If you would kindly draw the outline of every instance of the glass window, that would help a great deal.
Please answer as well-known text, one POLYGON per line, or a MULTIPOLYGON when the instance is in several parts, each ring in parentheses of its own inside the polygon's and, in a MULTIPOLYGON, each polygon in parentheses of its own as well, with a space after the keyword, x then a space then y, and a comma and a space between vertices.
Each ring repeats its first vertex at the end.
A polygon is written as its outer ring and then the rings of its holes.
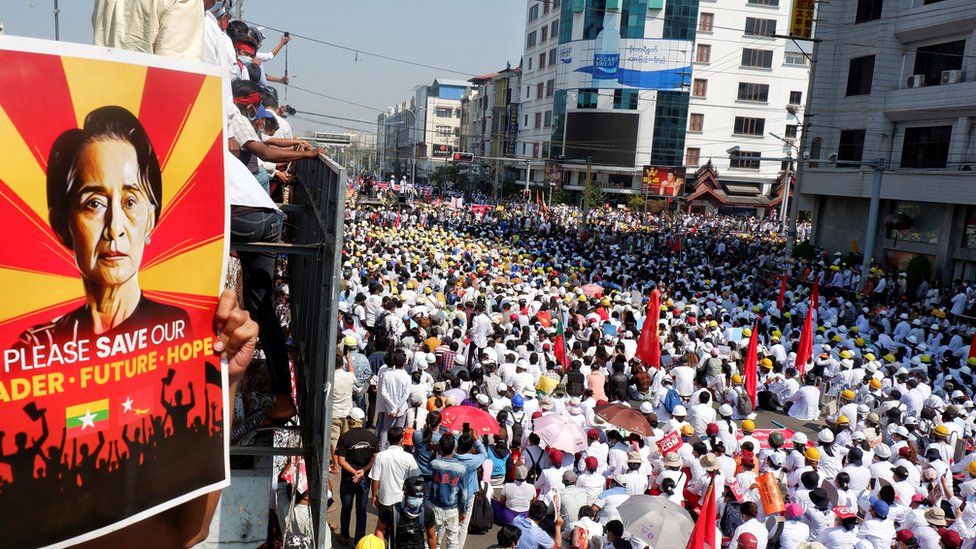
POLYGON ((548 39, 549 26, 542 26, 540 30, 540 40, 539 38, 540 43, 545 43, 548 39))
POLYGON ((744 67, 771 68, 772 64, 773 50, 766 50, 743 48, 741 59, 741 65, 744 67))
POLYGON ((766 102, 768 101, 768 95, 769 85, 767 84, 740 82, 738 86, 738 92, 737 99, 741 101, 766 102))
POLYGON ((550 3, 548 0, 544 0, 542 1, 543 9, 543 14, 545 14, 549 13, 550 9, 550 3))
POLYGON ((689 131, 694 132, 703 132, 704 113, 691 113, 689 116, 689 131))
POLYGON ((598 94, 598 89, 580 89, 578 95, 577 108, 582 109, 593 109, 597 108, 598 94))
POLYGON ((553 48, 549 50, 548 59, 548 66, 552 66, 555 65, 556 61, 556 48, 553 48))
POLYGON ((791 91, 789 97, 789 105, 800 105, 802 101, 802 91, 791 91))
POLYGON ((703 13, 705 12, 699 14, 699 23, 698 30, 701 32, 712 32, 713 29, 714 15, 713 13, 703 13))
POLYGON ((858 0, 855 20, 855 24, 880 19, 883 5, 883 0, 858 0))
POLYGON ((976 207, 968 206, 966 209, 966 214, 965 227, 962 242, 962 247, 972 249, 976 248, 976 207))
POLYGON ((535 4, 529 8, 528 17, 528 21, 535 21, 539 16, 539 5, 535 4))
POLYGON ((696 47, 696 56, 695 61, 698 63, 710 63, 711 45, 705 44, 698 44, 696 47))
POLYGON ((792 139, 796 138, 798 134, 798 124, 787 124, 785 129, 785 133, 784 137, 792 139))
POLYGON ((695 78, 693 82, 692 96, 702 98, 706 97, 707 89, 707 85, 708 81, 705 79, 699 79, 695 78))
POLYGON ((540 99, 543 98, 544 92, 544 88, 545 84, 543 82, 539 82, 536 86, 536 99, 540 99))
POLYGON ((806 56, 801 52, 785 51, 784 64, 789 65, 806 65, 808 60, 806 56))
POLYGON ((850 60, 846 94, 848 96, 871 94, 875 56, 869 55, 850 60))
POLYGON ((770 37, 776 34, 776 20, 770 19, 764 19, 751 17, 747 17, 744 32, 745 35, 750 36, 763 36, 770 37))
POLYGON ((865 134, 865 129, 851 129, 849 130, 842 130, 840 133, 837 155, 837 165, 842 167, 846 164, 842 161, 851 161, 860 162, 862 159, 865 134))
POLYGON ((551 127, 552 123, 552 111, 546 111, 544 115, 544 127, 547 128, 551 127))
POLYGON ((435 125, 435 133, 442 135, 452 135, 453 130, 450 126, 444 125, 435 125))
POLYGON ((527 36, 526 44, 526 48, 531 48, 535 46, 536 44, 536 40, 537 36, 536 31, 531 31, 527 36))
POLYGON ((700 159, 700 148, 687 147, 685 154, 685 159, 684 166, 693 166, 697 167, 699 163, 700 159))
POLYGON ((546 82, 546 87, 545 96, 548 97, 552 97, 554 93, 554 79, 551 79, 546 82))
POLYGON ((546 58, 547 52, 543 52, 539 54, 539 58, 538 67, 541 69, 545 67, 546 65, 546 58))
POLYGON ((943 219, 943 211, 939 208, 935 208, 928 204, 920 202, 904 201, 896 201, 890 213, 900 213, 910 216, 913 220, 912 227, 903 231, 887 230, 887 237, 904 241, 928 244, 938 244, 941 226, 943 219))
POLYGON ((534 126, 537 130, 538 129, 542 127, 542 112, 536 112, 534 115, 534 122, 535 122, 534 126))
POLYGON ((764 135, 764 125, 765 121, 763 118, 743 117, 736 116, 734 120, 734 129, 733 133, 737 135, 743 135, 760 136, 764 135))
POLYGON ((559 22, 558 20, 551 22, 550 29, 550 36, 551 36, 555 39, 558 35, 559 22))
POLYGON ((949 70, 961 70, 964 57, 965 45, 965 40, 951 42, 921 47, 917 48, 913 74, 921 74, 925 76, 925 86, 941 85, 942 72, 949 70))
POLYGON ((616 89, 614 92, 614 103, 613 108, 615 109, 636 110, 638 102, 638 90, 624 89, 616 89))
POLYGON ((605 16, 606 4, 606 0, 591 0, 586 3, 586 9, 584 13, 583 32, 583 40, 592 40, 596 38, 602 30, 605 16))
POLYGON ((779 6, 779 0, 748 0, 747 3, 751 5, 755 5, 770 6, 774 7, 779 6))
POLYGON ((648 5, 647 0, 623 0, 623 5, 620 14, 620 35, 622 39, 635 38, 644 38, 645 24, 647 17, 648 5))
POLYGON ((950 142, 952 126, 935 126, 933 127, 922 127, 906 128, 905 133, 901 158, 901 168, 937 169, 946 168, 950 142))
POLYGON ((735 168, 756 170, 760 170, 760 162, 761 152, 749 151, 740 151, 737 155, 730 158, 730 168, 735 168))
POLYGON ((435 116, 437 117, 448 118, 452 116, 452 109, 448 108, 435 108, 435 116))
POLYGON ((528 65, 527 70, 532 70, 533 66, 533 57, 529 56, 528 59, 528 65))

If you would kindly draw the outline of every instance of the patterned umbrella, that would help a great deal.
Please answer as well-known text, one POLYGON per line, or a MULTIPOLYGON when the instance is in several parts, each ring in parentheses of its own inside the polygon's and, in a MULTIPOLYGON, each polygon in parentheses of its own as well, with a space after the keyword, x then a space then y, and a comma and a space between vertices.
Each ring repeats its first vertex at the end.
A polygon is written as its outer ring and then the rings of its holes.
POLYGON ((533 430, 547 446, 572 454, 586 450, 588 441, 586 434, 581 426, 558 414, 546 414, 534 421, 533 430))

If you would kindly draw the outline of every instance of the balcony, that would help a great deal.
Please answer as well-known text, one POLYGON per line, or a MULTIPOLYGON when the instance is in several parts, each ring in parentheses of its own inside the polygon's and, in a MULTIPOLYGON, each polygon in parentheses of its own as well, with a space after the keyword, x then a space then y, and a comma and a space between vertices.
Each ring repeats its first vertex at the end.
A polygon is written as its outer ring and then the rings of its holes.
POLYGON ((945 0, 940 2, 919 6, 899 15, 895 22, 895 37, 904 44, 941 37, 955 35, 966 30, 976 27, 976 12, 972 8, 971 0, 945 0))
MULTIPOLYGON (((884 111, 887 118, 892 121, 909 121, 945 118, 955 111, 968 110, 976 110, 976 81, 967 74, 963 74, 963 80, 969 80, 950 84, 932 85, 917 87, 905 87, 901 89, 886 92, 884 103, 884 111)), ((909 83, 907 77, 902 85, 909 83)))

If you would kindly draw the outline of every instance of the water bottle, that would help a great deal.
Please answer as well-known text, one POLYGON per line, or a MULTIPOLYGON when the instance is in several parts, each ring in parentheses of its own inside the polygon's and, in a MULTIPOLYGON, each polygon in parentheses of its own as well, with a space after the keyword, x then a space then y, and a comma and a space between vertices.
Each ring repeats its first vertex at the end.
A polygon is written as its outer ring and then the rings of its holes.
POLYGON ((620 58, 620 35, 619 31, 620 19, 619 12, 606 11, 604 15, 604 24, 603 28, 594 41, 594 69, 592 81, 592 88, 617 88, 617 74, 620 58))

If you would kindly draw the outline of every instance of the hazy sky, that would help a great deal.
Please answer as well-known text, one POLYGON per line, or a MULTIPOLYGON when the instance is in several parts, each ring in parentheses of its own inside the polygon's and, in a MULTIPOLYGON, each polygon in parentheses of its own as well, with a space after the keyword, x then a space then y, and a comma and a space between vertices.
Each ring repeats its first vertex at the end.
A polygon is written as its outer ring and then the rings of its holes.
MULTIPOLYGON (((521 55, 525 22, 525 0, 359 0, 342 3, 326 0, 244 0, 244 17, 249 21, 331 43, 463 72, 468 75, 419 67, 360 54, 357 62, 355 53, 293 37, 289 47, 289 75, 296 86, 379 109, 405 99, 416 84, 431 82, 436 77, 463 79, 504 68, 507 61, 517 66, 521 55)), ((7 34, 54 39, 53 0, 1 0, 0 17, 7 34)), ((60 0, 61 40, 90 44, 92 38, 91 13, 94 0, 60 0)), ((288 92, 288 102, 298 109, 351 118, 375 121, 378 111, 334 101, 293 89, 288 92)), ((285 71, 283 53, 265 69, 271 74, 280 75, 285 71)), ((333 124, 375 132, 375 125, 333 120, 333 124)), ((277 43, 280 33, 266 29, 266 49, 277 43)), ((313 124, 300 120, 293 120, 296 129, 307 129, 313 124)), ((315 118, 322 121, 324 131, 348 131, 335 127, 325 127, 329 119, 315 118)))

